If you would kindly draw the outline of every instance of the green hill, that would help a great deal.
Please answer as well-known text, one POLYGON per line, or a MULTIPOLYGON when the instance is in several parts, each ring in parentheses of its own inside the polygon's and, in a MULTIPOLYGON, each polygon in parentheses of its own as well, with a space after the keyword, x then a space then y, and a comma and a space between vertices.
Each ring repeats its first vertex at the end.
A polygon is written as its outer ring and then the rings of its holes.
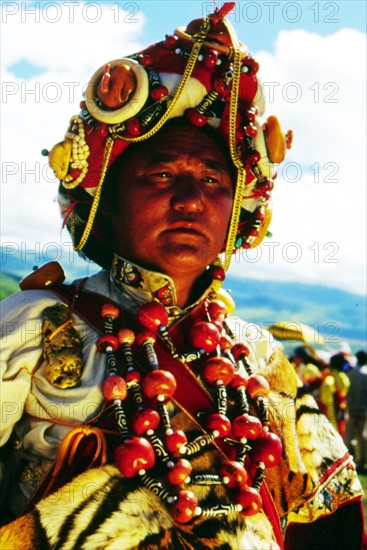
POLYGON ((19 287, 18 283, 20 279, 19 277, 3 272, 0 272, 0 300, 2 300, 8 296, 19 290, 19 287))

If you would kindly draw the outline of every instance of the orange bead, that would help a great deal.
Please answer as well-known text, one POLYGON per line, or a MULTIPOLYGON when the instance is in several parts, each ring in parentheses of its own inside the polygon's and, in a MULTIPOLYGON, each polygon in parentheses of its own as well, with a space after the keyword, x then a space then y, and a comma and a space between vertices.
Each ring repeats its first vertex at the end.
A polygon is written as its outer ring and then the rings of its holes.
POLYGON ((240 360, 245 357, 246 357, 250 354, 250 350, 249 349, 245 344, 242 343, 238 343, 234 345, 232 349, 232 353, 236 361, 240 360))
POLYGON ((177 461, 172 468, 168 471, 167 476, 168 481, 171 485, 176 486, 180 485, 185 482, 188 477, 190 476, 192 469, 191 463, 187 459, 181 458, 177 460, 177 461))
POLYGON ((172 507, 172 513, 173 519, 180 523, 186 523, 190 521, 195 515, 195 511, 198 505, 198 499, 192 491, 183 490, 179 492, 177 500, 172 507))
POLYGON ((231 423, 229 419, 224 415, 217 413, 210 415, 207 421, 206 425, 209 430, 213 432, 215 431, 219 433, 218 437, 225 437, 230 432, 231 428, 231 423))
POLYGON ((106 352, 107 348, 112 348, 112 351, 116 351, 118 349, 119 343, 117 338, 113 335, 109 334, 105 334, 105 335, 100 336, 98 340, 97 341, 97 349, 102 352, 106 352))
POLYGON ((152 332, 148 330, 142 330, 137 334, 136 335, 136 341, 137 345, 141 346, 145 344, 145 343, 154 344, 156 340, 156 335, 152 332))
POLYGON ((142 437, 133 437, 125 441, 114 450, 114 460, 117 467, 123 474, 127 478, 135 477, 136 475, 145 473, 145 471, 153 467, 155 463, 155 453, 153 448, 149 441, 142 437))
POLYGON ((171 433, 167 434, 165 440, 166 447, 169 452, 174 453, 180 449, 180 447, 181 447, 187 443, 187 438, 185 433, 181 430, 176 430, 171 433))
POLYGON ((234 495, 234 502, 237 504, 241 504, 242 508, 242 512, 241 513, 245 516, 252 516, 260 512, 262 508, 262 500, 260 495, 255 489, 250 487, 247 487, 242 489, 234 495))
POLYGON ((190 331, 189 337, 192 344, 196 349, 203 349, 205 353, 209 353, 215 349, 218 345, 220 340, 220 334, 217 327, 212 323, 203 321, 198 323, 194 324, 190 331))
POLYGON ((267 396, 269 392, 270 388, 268 381, 264 377, 260 375, 251 375, 248 380, 247 390, 250 397, 254 399, 258 396, 267 396))
POLYGON ((265 466, 270 468, 276 466, 280 462, 282 455, 282 444, 279 437, 275 434, 268 432, 264 431, 260 437, 255 440, 252 444, 251 457, 254 462, 263 462, 265 466))
POLYGON ((141 385, 142 390, 145 395, 149 398, 156 398, 159 396, 164 396, 164 398, 171 397, 174 393, 176 389, 177 385, 175 378, 170 372, 158 369, 150 372, 143 378, 141 385))
POLYGON ((121 376, 117 375, 111 375, 104 379, 102 387, 103 394, 107 401, 111 401, 116 399, 120 399, 121 401, 125 399, 127 394, 127 386, 125 380, 121 376))
POLYGON ((245 484, 247 480, 247 473, 243 465, 238 462, 234 461, 229 461, 222 465, 220 470, 220 474, 224 479, 223 481, 226 485, 230 489, 241 486, 245 484))
POLYGON ((118 339, 120 344, 127 344, 131 346, 134 343, 135 339, 135 335, 133 331, 129 329, 125 328, 126 329, 121 329, 118 333, 118 339))
POLYGON ((247 387, 248 379, 244 374, 237 372, 236 371, 231 382, 230 383, 230 387, 234 389, 241 388, 245 388, 247 387))
POLYGON ((208 308, 208 313, 210 317, 213 321, 217 321, 218 320, 223 321, 225 318, 227 314, 227 308, 225 304, 220 300, 214 300, 209 303, 208 308))
POLYGON ((133 414, 132 421, 132 425, 133 429, 137 435, 142 435, 149 430, 155 430, 158 428, 160 421, 160 417, 157 411, 153 409, 148 408, 146 409, 141 409, 137 411, 133 414))
POLYGON ((247 414, 243 414, 236 417, 232 422, 232 431, 235 436, 240 439, 244 438, 252 440, 257 438, 261 435, 262 431, 262 426, 261 422, 258 418, 247 414))
POLYGON ((109 303, 106 303, 102 306, 101 313, 102 318, 111 317, 114 319, 118 318, 120 313, 119 309, 114 305, 109 303))
POLYGON ((144 327, 153 332, 156 332, 161 326, 166 327, 168 322, 168 314, 166 310, 163 305, 157 302, 149 302, 142 305, 139 309, 137 313, 137 318, 139 323, 144 327))
POLYGON ((226 358, 222 357, 212 357, 214 358, 209 358, 203 366, 202 375, 204 379, 207 383, 215 385, 219 382, 223 385, 228 385, 233 378, 235 372, 235 368, 231 361, 226 358))

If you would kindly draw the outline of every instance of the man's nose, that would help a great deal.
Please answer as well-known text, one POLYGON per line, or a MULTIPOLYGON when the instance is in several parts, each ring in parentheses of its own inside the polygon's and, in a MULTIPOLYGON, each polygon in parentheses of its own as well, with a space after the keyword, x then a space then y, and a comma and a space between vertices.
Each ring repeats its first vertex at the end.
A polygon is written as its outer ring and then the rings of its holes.
POLYGON ((203 209, 203 201, 202 192, 197 182, 189 177, 183 177, 178 181, 177 181, 175 186, 171 201, 172 208, 177 211, 194 212, 201 212, 203 209))

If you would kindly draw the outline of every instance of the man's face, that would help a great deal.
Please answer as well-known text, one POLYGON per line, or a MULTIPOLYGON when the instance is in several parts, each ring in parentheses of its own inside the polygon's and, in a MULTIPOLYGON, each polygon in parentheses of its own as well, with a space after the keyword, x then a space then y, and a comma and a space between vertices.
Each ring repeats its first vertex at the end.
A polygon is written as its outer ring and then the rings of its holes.
POLYGON ((216 257, 222 248, 226 235, 232 207, 233 187, 226 159, 215 141, 200 130, 188 124, 165 127, 153 138, 138 145, 120 171, 118 204, 112 216, 115 249, 116 253, 144 267, 165 273, 173 278, 192 273, 193 278, 197 277, 216 257))

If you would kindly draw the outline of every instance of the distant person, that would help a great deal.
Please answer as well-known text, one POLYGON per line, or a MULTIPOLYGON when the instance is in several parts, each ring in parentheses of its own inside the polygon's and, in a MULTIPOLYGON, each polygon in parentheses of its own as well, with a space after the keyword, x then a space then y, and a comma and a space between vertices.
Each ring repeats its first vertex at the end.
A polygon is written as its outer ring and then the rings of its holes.
POLYGON ((347 410, 348 416, 346 428, 346 443, 350 451, 354 454, 357 464, 357 470, 366 474, 367 442, 367 355, 365 351, 361 350, 356 353, 357 363, 348 373, 350 384, 349 392, 347 398, 347 410))
POLYGON ((345 424, 346 400, 350 385, 349 379, 346 373, 349 369, 350 365, 342 352, 340 352, 330 357, 329 370, 321 384, 320 391, 320 406, 327 418, 344 439, 345 437, 345 424))
POLYGON ((316 396, 322 380, 322 375, 319 366, 319 362, 312 349, 307 349, 303 346, 299 346, 294 349, 292 356, 289 358, 294 367, 296 373, 302 384, 303 391, 306 393, 310 393, 315 396, 316 396))

